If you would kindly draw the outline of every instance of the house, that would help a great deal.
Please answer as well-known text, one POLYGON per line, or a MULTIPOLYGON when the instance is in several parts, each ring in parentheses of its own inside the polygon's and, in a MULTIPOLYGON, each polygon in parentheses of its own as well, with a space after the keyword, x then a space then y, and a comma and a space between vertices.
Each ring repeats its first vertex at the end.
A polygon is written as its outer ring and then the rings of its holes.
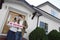
POLYGON ((39 16, 39 21, 38 26, 45 29, 48 34, 51 30, 56 29, 58 32, 59 30, 60 24, 59 26, 60 22, 60 19, 50 14, 50 9, 52 9, 58 13, 59 15, 59 9, 57 8, 53 8, 56 6, 52 6, 54 5, 49 2, 42 3, 45 5, 40 5, 36 7, 30 5, 24 0, 5 0, 2 6, 2 9, 0 9, 0 20, 1 18, 0 23, 0 35, 6 36, 7 32, 9 29, 7 25, 6 26, 7 22, 8 21, 12 21, 14 17, 18 15, 23 15, 21 16, 25 17, 26 20, 28 24, 28 28, 26 29, 27 33, 24 34, 24 38, 28 39, 30 37, 28 37, 31 32, 36 28, 37 24, 37 17, 39 14, 40 18, 39 16), (36 15, 33 20, 31 19, 33 15, 31 15, 35 13, 36 15), (42 13, 42 17, 41 15, 42 13), (45 10, 45 8, 46 8, 46 9, 45 10))
POLYGON ((60 9, 51 3, 47 1, 48 2, 42 3, 44 4, 39 5, 36 7, 35 8, 42 13, 42 16, 39 17, 39 27, 41 27, 45 29, 47 33, 48 33, 53 30, 55 30, 60 31, 60 9))
POLYGON ((7 22, 9 21, 13 21, 13 18, 18 15, 23 15, 21 16, 25 17, 26 20, 28 24, 28 27, 26 31, 28 32, 24 34, 24 38, 28 39, 28 37, 31 31, 33 31, 36 27, 37 22, 37 18, 32 19, 34 20, 31 19, 33 15, 31 14, 36 13, 35 9, 31 6, 24 0, 5 0, 2 6, 2 9, 0 9, 0 20, 1 18, 0 23, 0 35, 2 36, 6 36, 9 29, 8 25, 7 27, 7 22))

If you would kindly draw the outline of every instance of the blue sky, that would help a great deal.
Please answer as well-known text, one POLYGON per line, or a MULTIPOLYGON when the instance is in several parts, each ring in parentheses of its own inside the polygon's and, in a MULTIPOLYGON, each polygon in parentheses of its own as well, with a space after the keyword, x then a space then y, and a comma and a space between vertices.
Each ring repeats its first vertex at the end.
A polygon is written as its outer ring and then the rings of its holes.
POLYGON ((32 5, 36 6, 45 2, 48 1, 55 5, 56 6, 60 9, 59 5, 60 7, 60 0, 25 0, 32 5))

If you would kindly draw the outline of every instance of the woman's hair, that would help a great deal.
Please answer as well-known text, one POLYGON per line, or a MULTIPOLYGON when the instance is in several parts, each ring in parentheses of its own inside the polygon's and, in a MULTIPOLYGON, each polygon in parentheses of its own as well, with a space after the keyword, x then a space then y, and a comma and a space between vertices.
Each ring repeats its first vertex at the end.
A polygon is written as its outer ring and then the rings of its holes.
POLYGON ((14 19, 14 22, 16 22, 16 16, 14 19))
POLYGON ((20 19, 18 19, 18 21, 17 20, 16 16, 14 19, 14 22, 16 22, 16 20, 19 25, 20 19))

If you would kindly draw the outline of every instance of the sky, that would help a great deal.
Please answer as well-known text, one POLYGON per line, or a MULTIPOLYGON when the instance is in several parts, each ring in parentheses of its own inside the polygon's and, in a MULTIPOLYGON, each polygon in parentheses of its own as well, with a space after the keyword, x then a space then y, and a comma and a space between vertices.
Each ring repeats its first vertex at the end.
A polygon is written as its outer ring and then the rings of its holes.
POLYGON ((60 7, 60 0, 25 0, 30 4, 36 6, 37 6, 47 1, 48 1, 60 9, 59 5, 60 7))

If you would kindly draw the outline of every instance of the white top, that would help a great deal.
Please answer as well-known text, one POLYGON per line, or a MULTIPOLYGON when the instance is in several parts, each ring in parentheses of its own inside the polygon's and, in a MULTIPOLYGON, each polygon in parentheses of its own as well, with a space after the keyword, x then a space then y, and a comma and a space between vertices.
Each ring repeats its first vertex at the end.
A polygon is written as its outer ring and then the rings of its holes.
MULTIPOLYGON (((6 24, 9 26, 11 31, 16 32, 17 32, 17 28, 16 27, 12 27, 14 26, 9 24, 11 23, 6 24)), ((14 23, 13 21, 12 23, 14 23)), ((16 21, 15 23, 17 23, 16 21)))
POLYGON ((14 32, 17 32, 17 28, 11 27, 10 30, 14 32))
MULTIPOLYGON (((20 23, 21 26, 22 24, 22 28, 23 27, 22 23, 23 25, 23 20, 21 20, 20 23)), ((20 27, 17 31, 21 32, 22 30, 20 27)))

